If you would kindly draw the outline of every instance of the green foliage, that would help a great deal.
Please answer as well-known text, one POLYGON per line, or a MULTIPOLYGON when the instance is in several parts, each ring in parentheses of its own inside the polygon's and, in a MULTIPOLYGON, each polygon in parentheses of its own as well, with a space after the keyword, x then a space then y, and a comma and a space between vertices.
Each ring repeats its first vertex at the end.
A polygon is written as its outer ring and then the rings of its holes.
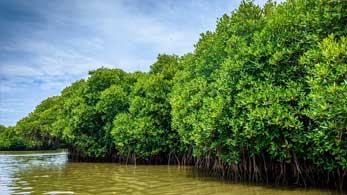
POLYGON ((127 109, 128 105, 128 94, 130 91, 132 84, 135 80, 122 70, 101 68, 90 72, 90 76, 86 81, 82 81, 75 83, 70 87, 66 89, 62 92, 62 97, 64 100, 63 108, 55 125, 62 133, 63 140, 69 145, 77 150, 85 156, 102 157, 110 153, 114 150, 113 143, 110 132, 112 128, 112 122, 116 114, 120 113, 127 109))
POLYGON ((144 159, 148 159, 159 156, 166 157, 172 154, 179 156, 189 153, 191 149, 196 157, 211 157, 223 163, 231 164, 240 162, 244 156, 265 156, 281 163, 296 163, 306 161, 328 171, 346 170, 347 166, 347 30, 347 1, 290 0, 280 4, 269 1, 262 8, 249 1, 243 1, 237 10, 218 19, 216 31, 203 33, 193 52, 180 57, 173 55, 160 55, 148 73, 127 73, 118 69, 101 68, 90 72, 88 79, 79 81, 64 89, 60 96, 49 98, 41 103, 33 112, 17 123, 15 128, 1 128, 0 139, 3 148, 24 144, 21 135, 27 140, 33 140, 32 146, 54 145, 56 137, 87 157, 104 157, 108 155, 129 156, 144 159))
POLYGON ((22 138, 24 137, 22 137, 15 132, 13 127, 6 127, 2 125, 0 125, 0 150, 21 150, 26 149, 27 145, 28 145, 27 141, 22 138))
POLYGON ((333 35, 331 35, 318 44, 318 47, 310 50, 301 58, 301 62, 306 68, 308 72, 306 79, 310 92, 307 97, 303 102, 305 108, 305 114, 310 120, 309 127, 310 131, 306 132, 305 135, 308 139, 306 147, 309 152, 307 156, 318 164, 323 166, 330 170, 340 167, 347 169, 347 104, 347 41, 346 37, 337 38, 333 35))
POLYGON ((15 129, 16 134, 21 135, 22 138, 26 140, 26 149, 45 149, 54 148, 58 147, 58 137, 60 136, 60 132, 55 129, 52 125, 57 119, 57 113, 61 108, 61 96, 55 96, 46 99, 39 104, 32 113, 31 113, 26 117, 21 120, 16 124, 15 129))
POLYGON ((294 160, 294 155, 302 159, 310 159, 311 162, 328 170, 335 170, 339 168, 346 168, 345 129, 346 93, 330 93, 325 86, 330 82, 330 88, 342 91, 346 88, 344 82, 346 74, 343 72, 346 66, 343 56, 345 52, 346 17, 347 2, 306 1, 294 0, 278 5, 269 1, 262 9, 250 2, 243 2, 238 9, 230 16, 225 16, 218 22, 216 31, 203 34, 193 53, 184 57, 181 62, 184 69, 177 76, 171 100, 172 108, 172 125, 178 132, 182 140, 192 146, 196 156, 212 155, 227 163, 239 162, 244 154, 252 156, 265 154, 278 161, 290 163, 294 160), (321 59, 319 54, 312 55, 325 44, 325 53, 330 52, 329 57, 340 67, 335 70, 330 59, 321 59), (326 40, 318 43, 332 33, 336 34, 334 38, 341 39, 341 43, 332 44, 327 46, 326 40), (314 71, 330 73, 330 80, 319 80, 312 75, 314 71), (306 58, 307 63, 322 62, 314 69, 310 69, 304 62, 306 58), (325 127, 324 132, 318 132, 318 126, 325 127), (328 113, 318 109, 330 109, 328 113), (332 108, 331 104, 340 105, 332 108))
POLYGON ((119 154, 126 156, 133 155, 143 158, 152 157, 156 155, 166 154, 178 150, 178 135, 171 128, 171 118, 170 114, 171 108, 169 101, 169 94, 173 85, 172 79, 179 69, 176 56, 159 55, 156 63, 151 66, 151 70, 149 74, 142 77, 134 84, 132 91, 129 96, 131 99, 129 109, 125 112, 116 116, 113 123, 114 126, 112 131, 113 139, 119 154))

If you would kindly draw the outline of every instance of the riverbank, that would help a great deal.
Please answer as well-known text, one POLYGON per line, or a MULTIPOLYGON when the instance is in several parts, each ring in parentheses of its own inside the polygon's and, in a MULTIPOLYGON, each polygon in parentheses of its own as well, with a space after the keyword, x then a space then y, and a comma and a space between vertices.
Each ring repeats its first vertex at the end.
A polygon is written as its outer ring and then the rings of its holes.
POLYGON ((68 155, 68 149, 58 149, 54 150, 11 150, 5 150, 7 151, 0 150, 0 155, 16 155, 20 156, 25 155, 31 155, 35 154, 42 155, 46 154, 50 155, 55 154, 63 154, 68 155))
POLYGON ((226 194, 230 195, 249 194, 286 195, 329 195, 338 194, 337 192, 325 190, 296 188, 288 188, 275 186, 234 183, 204 176, 191 166, 175 166, 161 165, 155 166, 145 165, 137 165, 137 166, 112 163, 83 163, 69 162, 66 154, 62 153, 59 154, 46 151, 43 156, 36 152, 28 152, 18 155, 17 152, 8 152, 5 156, 0 153, 0 194, 30 193, 35 194, 96 194, 100 195, 107 194, 132 194, 151 195, 155 194, 166 195, 179 195, 183 194, 190 195, 198 194, 205 195, 222 195, 226 194))
POLYGON ((97 157, 87 157, 73 149, 69 149, 68 157, 71 162, 105 162, 119 163, 133 165, 165 165, 192 166, 196 168, 198 173, 202 175, 218 178, 230 181, 282 186, 311 187, 326 189, 337 189, 342 192, 347 190, 347 175, 346 177, 347 170, 341 170, 329 172, 320 167, 318 167, 311 163, 297 160, 291 163, 285 162, 279 162, 272 159, 268 156, 263 155, 250 157, 249 155, 244 155, 244 157, 239 163, 231 164, 224 163, 220 160, 209 157, 195 157, 191 155, 175 156, 156 156, 153 158, 141 159, 140 157, 132 156, 127 156, 111 155, 99 158, 97 157))

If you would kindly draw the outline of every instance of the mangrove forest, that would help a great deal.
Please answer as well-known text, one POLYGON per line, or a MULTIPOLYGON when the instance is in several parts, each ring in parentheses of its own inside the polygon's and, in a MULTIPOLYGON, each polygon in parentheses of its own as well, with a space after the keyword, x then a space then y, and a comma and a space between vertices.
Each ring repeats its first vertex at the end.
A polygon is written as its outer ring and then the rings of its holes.
POLYGON ((62 90, 60 95, 48 98, 40 103, 35 110, 19 121, 12 127, 0 126, 0 150, 19 150, 68 148, 70 161, 104 162, 117 162, 131 164, 164 164, 193 165, 208 175, 244 182, 306 186, 330 187, 343 190, 347 188, 347 0, 289 0, 282 3, 269 1, 262 7, 250 1, 243 1, 236 10, 219 18, 215 30, 202 33, 192 52, 182 56, 163 54, 159 54, 155 63, 151 65, 149 72, 126 72, 120 69, 102 68, 90 71, 88 78, 79 80, 62 90))

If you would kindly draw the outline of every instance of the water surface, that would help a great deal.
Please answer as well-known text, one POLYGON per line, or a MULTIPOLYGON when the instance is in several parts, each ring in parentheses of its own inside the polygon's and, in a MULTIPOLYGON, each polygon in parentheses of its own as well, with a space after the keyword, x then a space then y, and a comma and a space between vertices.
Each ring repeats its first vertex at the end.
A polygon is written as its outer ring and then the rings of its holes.
POLYGON ((154 195, 239 195, 302 195, 321 195, 334 194, 333 192, 309 189, 289 189, 250 185, 236 184, 215 180, 211 178, 194 177, 190 167, 165 166, 129 166, 117 164, 105 163, 73 163, 67 161, 67 153, 60 151, 48 152, 0 152, 0 195, 15 194, 91 194, 154 195))

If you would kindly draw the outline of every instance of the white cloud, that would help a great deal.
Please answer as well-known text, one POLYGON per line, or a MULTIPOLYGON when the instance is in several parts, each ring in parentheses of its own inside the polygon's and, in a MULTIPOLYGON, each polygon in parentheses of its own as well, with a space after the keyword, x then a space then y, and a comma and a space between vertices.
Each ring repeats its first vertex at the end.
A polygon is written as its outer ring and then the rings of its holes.
POLYGON ((85 1, 80 0, 72 1, 36 1, 30 2, 18 1, 19 6, 23 4, 24 10, 32 12, 37 16, 36 20, 21 22, 16 20, 6 22, 14 27, 5 29, 12 37, 8 37, 2 44, 0 38, 0 53, 10 54, 5 58, 0 59, 0 106, 5 110, 0 110, 0 123, 11 124, 32 110, 36 104, 48 96, 57 95, 61 89, 73 81, 87 77, 88 71, 101 67, 120 68, 126 71, 134 71, 138 70, 147 71, 149 67, 155 60, 158 53, 165 53, 182 55, 187 52, 192 51, 200 33, 214 28, 217 18, 237 7, 240 1, 219 0, 215 1, 203 0, 179 1, 145 1, 107 0, 103 1, 95 0, 85 1), (19 112, 15 114, 3 117, 6 109, 10 110, 13 108, 19 112), (3 103, 10 99, 14 99, 11 104, 3 103), (154 4, 149 7, 148 2, 154 4))

